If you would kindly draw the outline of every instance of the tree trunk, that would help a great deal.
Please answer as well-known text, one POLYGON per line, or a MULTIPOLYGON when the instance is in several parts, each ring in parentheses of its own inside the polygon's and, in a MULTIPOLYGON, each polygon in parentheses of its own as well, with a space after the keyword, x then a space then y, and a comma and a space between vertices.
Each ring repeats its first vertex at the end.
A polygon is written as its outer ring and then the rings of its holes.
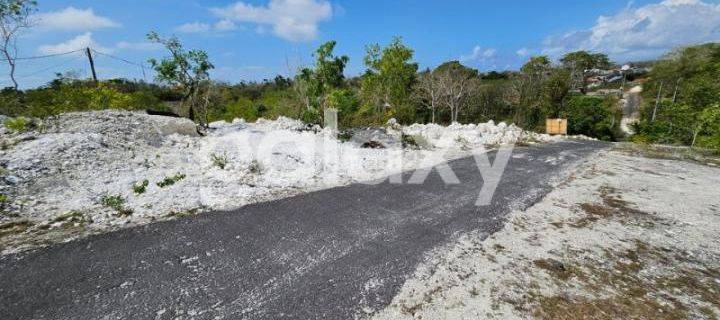
POLYGON ((656 118, 656 115, 661 96, 663 86, 663 82, 661 82, 660 85, 658 92, 657 99, 656 97, 656 102, 654 107, 651 121, 653 121, 654 122, 656 118))
POLYGON ((696 139, 700 131, 701 130, 696 130, 693 135, 693 139, 691 144, 691 148, 693 148, 696 142, 696 139))
POLYGON ((17 90, 19 86, 15 78, 15 72, 16 66, 15 61, 10 55, 7 50, 3 50, 3 52, 6 58, 6 60, 10 66, 10 73, 9 75, 13 84, 14 89, 17 90))

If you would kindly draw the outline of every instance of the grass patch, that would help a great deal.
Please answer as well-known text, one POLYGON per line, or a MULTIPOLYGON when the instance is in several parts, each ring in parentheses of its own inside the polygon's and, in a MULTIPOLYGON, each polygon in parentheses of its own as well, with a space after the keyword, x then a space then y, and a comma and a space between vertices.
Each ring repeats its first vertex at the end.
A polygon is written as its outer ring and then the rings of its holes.
POLYGON ((163 188, 174 185, 176 183, 186 178, 185 174, 178 173, 173 176, 167 177, 165 178, 161 181, 156 183, 157 187, 163 188))
POLYGON ((4 126, 11 131, 18 133, 24 132, 28 130, 29 128, 30 122, 27 118, 21 117, 18 117, 14 118, 9 118, 4 121, 4 126))
POLYGON ((137 195, 145 193, 147 188, 149 184, 149 181, 147 180, 142 180, 144 181, 134 184, 132 188, 134 193, 137 195))

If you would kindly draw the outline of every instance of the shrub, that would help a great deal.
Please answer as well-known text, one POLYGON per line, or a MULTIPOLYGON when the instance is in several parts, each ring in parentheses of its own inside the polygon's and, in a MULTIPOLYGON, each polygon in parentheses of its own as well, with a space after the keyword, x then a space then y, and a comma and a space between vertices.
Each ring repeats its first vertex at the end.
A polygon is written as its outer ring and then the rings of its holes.
POLYGON ((577 95, 570 98, 564 113, 568 120, 568 134, 581 134, 603 140, 614 141, 621 137, 620 126, 620 115, 615 106, 617 100, 610 98, 601 98, 577 95))
POLYGON ((15 118, 10 118, 5 120, 4 123, 5 127, 10 130, 14 132, 18 132, 18 133, 27 131, 29 129, 29 125, 30 123, 28 119, 23 117, 17 117, 15 118))
POLYGON ((170 186, 184 179, 187 176, 184 174, 178 173, 173 176, 169 177, 167 177, 161 181, 156 183, 158 187, 162 188, 170 186))
POLYGON ((413 148, 417 148, 418 146, 418 144, 415 138, 415 137, 403 133, 401 137, 402 147, 404 148, 408 148, 412 147, 413 148))
POLYGON ((118 216, 128 216, 132 215, 133 211, 124 207, 125 199, 120 195, 104 195, 101 199, 101 204, 106 207, 112 208, 116 211, 118 216))
POLYGON ((104 195, 101 199, 101 204, 104 206, 120 211, 123 207, 125 200, 121 195, 116 195, 112 196, 108 195, 104 195))
POLYGON ((149 182, 148 180, 144 180, 141 182, 133 185, 133 190, 135 194, 142 194, 146 192, 146 189, 149 184, 149 182))
POLYGON ((220 155, 214 154, 214 153, 210 155, 212 160, 213 164, 221 169, 225 169, 228 163, 228 159, 226 154, 220 155))

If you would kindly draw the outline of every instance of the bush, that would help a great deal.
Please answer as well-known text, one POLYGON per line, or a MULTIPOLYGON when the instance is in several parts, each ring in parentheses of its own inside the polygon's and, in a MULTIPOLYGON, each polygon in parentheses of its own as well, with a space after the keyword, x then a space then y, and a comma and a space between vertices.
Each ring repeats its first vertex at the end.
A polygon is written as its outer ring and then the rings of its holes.
POLYGON ((158 187, 162 188, 173 185, 178 182, 184 179, 187 176, 184 174, 178 173, 173 176, 169 177, 167 177, 161 181, 156 183, 158 187))
POLYGON ((133 190, 135 194, 142 194, 146 192, 146 189, 149 184, 149 182, 148 180, 144 180, 141 182, 133 185, 133 190))
POLYGON ((14 132, 18 132, 18 133, 27 131, 29 129, 29 125, 30 121, 26 118, 22 117, 18 117, 16 118, 10 118, 5 120, 4 122, 4 126, 8 129, 14 132))
POLYGON ((101 199, 101 204, 106 207, 112 208, 116 211, 118 216, 128 216, 132 215, 133 211, 124 207, 125 199, 120 195, 104 195, 101 199))
POLYGON ((577 95, 570 98, 563 113, 568 120, 568 134, 581 134, 603 140, 611 141, 615 141, 622 136, 620 129, 621 113, 616 107, 617 100, 612 98, 602 98, 577 95))
POLYGON ((212 160, 213 164, 221 169, 225 169, 227 165, 228 161, 227 155, 226 154, 220 155, 214 154, 214 153, 210 155, 212 160))

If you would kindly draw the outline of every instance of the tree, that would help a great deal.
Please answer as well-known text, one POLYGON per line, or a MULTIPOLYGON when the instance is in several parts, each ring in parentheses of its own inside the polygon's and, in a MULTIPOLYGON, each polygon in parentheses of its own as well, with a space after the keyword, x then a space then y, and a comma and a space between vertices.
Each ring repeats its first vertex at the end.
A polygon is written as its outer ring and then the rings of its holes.
POLYGON ((412 97, 415 102, 431 110, 431 123, 436 123, 436 112, 437 108, 440 103, 440 97, 439 78, 436 73, 429 70, 426 70, 418 75, 417 81, 414 87, 412 97))
POLYGON ((21 31, 32 26, 32 22, 29 16, 36 11, 37 6, 37 2, 33 0, 0 0, 0 51, 3 55, 10 68, 9 74, 15 90, 19 87, 15 76, 17 52, 17 38, 21 31))
POLYGON ((305 122, 317 122, 321 120, 320 115, 320 110, 328 106, 327 95, 337 89, 345 87, 345 83, 344 70, 349 60, 345 55, 337 57, 333 52, 336 45, 336 41, 330 41, 321 45, 314 53, 315 63, 312 68, 305 68, 301 69, 295 79, 293 88, 297 97, 305 105, 305 110, 302 117, 305 122))
POLYGON ((441 65, 433 72, 438 74, 438 84, 440 103, 449 109, 451 117, 451 122, 457 122, 459 117, 460 111, 467 107, 471 99, 477 92, 479 79, 478 72, 475 70, 464 66, 457 61, 451 61, 441 65))
MULTIPOLYGON (((189 114, 189 118, 194 121, 196 120, 195 110, 203 106, 206 99, 200 98, 203 84, 209 87, 209 71, 215 67, 209 60, 207 53, 201 50, 185 50, 177 37, 162 38, 154 31, 148 34, 148 39, 152 42, 162 44, 172 55, 159 61, 155 59, 150 59, 149 62, 157 73, 156 78, 160 82, 179 87, 183 95, 183 103, 188 106, 189 114)), ((203 113, 203 117, 207 117, 207 110, 203 108, 199 111, 203 113)), ((199 118, 201 125, 204 125, 207 119, 199 118)), ((206 95, 209 92, 205 90, 206 95)))
POLYGON ((584 93, 587 85, 585 77, 585 71, 592 69, 606 69, 610 68, 612 64, 607 55, 600 53, 592 53, 585 51, 576 51, 565 54, 560 60, 563 66, 569 70, 570 70, 571 76, 573 80, 573 87, 579 87, 584 93))
POLYGON ((693 136, 691 144, 691 147, 694 147, 696 143, 698 135, 709 125, 720 121, 720 105, 716 105, 706 108, 699 112, 695 118, 695 123, 692 130, 693 132, 693 136))
POLYGON ((551 72, 545 83, 545 94, 548 105, 548 116, 553 117, 560 117, 560 114, 564 108, 564 103, 565 99, 568 95, 571 88, 571 75, 569 71, 564 69, 553 69, 551 72))
POLYGON ((520 73, 514 76, 512 84, 514 93, 514 102, 516 106, 513 118, 514 122, 519 125, 525 127, 534 127, 541 120, 540 113, 542 105, 545 100, 543 96, 544 94, 543 90, 545 82, 551 70, 552 66, 551 62, 547 56, 533 56, 521 68, 520 73))
POLYGON ((418 67, 417 63, 411 62, 413 57, 413 50, 403 44, 401 38, 396 37, 389 45, 383 48, 376 44, 367 47, 367 52, 364 62, 368 69, 363 76, 361 87, 363 97, 365 102, 375 106, 377 111, 391 111, 397 114, 399 107, 409 106, 409 98, 412 91, 412 87, 416 79, 416 74, 418 67))

